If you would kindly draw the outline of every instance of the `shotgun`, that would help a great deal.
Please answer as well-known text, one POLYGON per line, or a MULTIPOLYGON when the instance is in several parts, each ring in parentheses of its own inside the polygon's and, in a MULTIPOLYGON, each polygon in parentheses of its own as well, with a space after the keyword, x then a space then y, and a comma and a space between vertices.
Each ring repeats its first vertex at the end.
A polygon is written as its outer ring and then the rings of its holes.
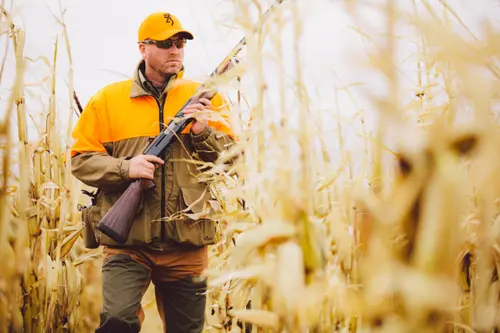
MULTIPOLYGON (((139 179, 131 182, 131 183, 117 201, 106 213, 100 221, 97 228, 103 233, 118 243, 121 244, 125 243, 127 239, 132 226, 137 207, 143 192, 156 186, 151 179, 139 179)), ((174 138, 182 132, 194 119, 184 117, 183 110, 187 105, 198 103, 199 99, 203 98, 212 99, 216 92, 208 87, 211 79, 226 72, 237 60, 236 56, 243 48, 246 44, 246 39, 244 36, 210 75, 209 79, 201 85, 194 94, 185 104, 162 131, 149 145, 144 152, 145 155, 153 155, 159 157, 173 142, 174 138)), ((276 0, 267 10, 263 15, 257 24, 253 32, 261 28, 275 6, 280 4, 285 0, 276 0)))
MULTIPOLYGON (((97 226, 99 230, 118 243, 122 244, 126 242, 133 222, 137 207, 143 192, 156 186, 153 181, 149 179, 139 179, 133 181, 115 203, 102 218, 97 226)), ((155 138, 143 152, 144 155, 153 155, 159 157, 174 141, 175 136, 181 133, 194 118, 184 118, 182 111, 185 107, 193 103, 197 103, 199 99, 203 98, 212 99, 216 92, 211 91, 204 91, 200 93, 201 87, 195 93, 168 124, 166 128, 155 138)))

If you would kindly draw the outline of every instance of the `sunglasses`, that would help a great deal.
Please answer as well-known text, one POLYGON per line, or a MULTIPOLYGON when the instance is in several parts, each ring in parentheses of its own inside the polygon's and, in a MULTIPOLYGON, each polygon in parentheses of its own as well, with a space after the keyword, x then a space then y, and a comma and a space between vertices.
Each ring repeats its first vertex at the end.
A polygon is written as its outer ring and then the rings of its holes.
POLYGON ((146 40, 141 42, 141 43, 148 44, 155 44, 158 48, 163 49, 167 49, 171 48, 174 43, 178 49, 179 48, 180 49, 184 47, 186 43, 186 39, 182 38, 179 38, 179 39, 172 40, 174 39, 169 39, 160 41, 154 40, 146 40))

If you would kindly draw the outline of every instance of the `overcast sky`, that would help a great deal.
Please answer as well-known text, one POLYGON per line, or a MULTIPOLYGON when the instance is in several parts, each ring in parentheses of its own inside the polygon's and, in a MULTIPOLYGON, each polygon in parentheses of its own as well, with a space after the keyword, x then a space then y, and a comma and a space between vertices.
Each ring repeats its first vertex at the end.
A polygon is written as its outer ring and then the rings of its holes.
MULTIPOLYGON (((72 50, 74 71, 74 86, 83 104, 99 89, 105 85, 132 75, 134 69, 140 58, 137 45, 137 29, 142 20, 149 14, 156 11, 168 11, 179 17, 184 27, 194 33, 195 39, 187 45, 185 59, 186 77, 202 81, 244 35, 235 26, 234 18, 237 13, 234 0, 62 0, 72 50)), ((362 23, 361 29, 376 39, 376 34, 384 31, 384 21, 375 5, 386 1, 298 0, 285 0, 298 3, 301 11, 299 18, 303 31, 300 46, 304 79, 315 112, 334 112, 333 94, 335 87, 342 86, 337 77, 345 84, 364 82, 362 87, 354 88, 353 92, 361 101, 360 106, 366 107, 363 92, 378 93, 384 92, 384 82, 379 73, 367 70, 361 62, 366 61, 365 50, 374 48, 351 28, 356 24, 362 23), (356 23, 346 11, 346 2, 362 4, 356 23)), ((66 122, 68 99, 65 87, 68 76, 68 64, 65 46, 61 37, 61 27, 51 15, 50 10, 60 17, 59 2, 52 0, 14 0, 12 13, 15 23, 26 31, 26 42, 25 55, 33 59, 44 55, 52 63, 54 44, 58 36, 60 44, 57 68, 59 117, 66 122)), ((480 36, 480 21, 485 18, 491 19, 500 17, 500 3, 493 0, 448 0, 464 21, 476 34, 480 36)), ((400 40, 399 64, 402 74, 402 83, 406 89, 404 96, 410 101, 416 84, 416 66, 414 61, 415 45, 410 39, 415 39, 415 31, 402 27, 396 32, 405 38, 400 40)), ((273 57, 272 46, 268 40, 267 54, 263 55, 265 59, 266 78, 270 86, 270 110, 279 97, 277 89, 273 90, 273 84, 277 84, 277 64, 273 57)), ((295 67, 293 53, 292 25, 288 25, 281 35, 283 50, 287 55, 284 60, 289 78, 294 78, 295 67)), ((41 111, 43 104, 47 105, 48 93, 37 87, 28 87, 28 111, 35 114, 41 111)), ((35 84, 49 75, 51 69, 42 61, 28 64, 25 81, 30 84, 35 84)), ((14 57, 10 55, 1 85, 0 97, 5 100, 11 87, 14 71, 14 57)), ((346 94, 341 94, 339 104, 343 116, 353 115, 357 110, 346 94)), ((399 9, 412 11, 412 0, 398 0, 399 9)), ((249 78, 247 85, 249 96, 253 91, 249 78)), ((428 0, 439 10, 438 0, 428 0)), ((271 0, 260 0, 265 9, 271 0)), ((3 51, 5 45, 5 35, 1 39, 3 51)), ((12 1, 6 0, 8 10, 12 1)), ((297 109, 290 106, 290 113, 297 109)))

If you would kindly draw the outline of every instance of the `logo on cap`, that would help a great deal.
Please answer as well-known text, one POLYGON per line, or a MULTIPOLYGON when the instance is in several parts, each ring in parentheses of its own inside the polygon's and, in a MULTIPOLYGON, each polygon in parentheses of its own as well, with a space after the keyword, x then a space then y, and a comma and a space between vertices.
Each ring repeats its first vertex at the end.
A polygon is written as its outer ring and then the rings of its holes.
POLYGON ((174 24, 174 20, 172 19, 170 14, 168 13, 167 13, 162 16, 166 19, 166 23, 171 23, 172 27, 174 24))

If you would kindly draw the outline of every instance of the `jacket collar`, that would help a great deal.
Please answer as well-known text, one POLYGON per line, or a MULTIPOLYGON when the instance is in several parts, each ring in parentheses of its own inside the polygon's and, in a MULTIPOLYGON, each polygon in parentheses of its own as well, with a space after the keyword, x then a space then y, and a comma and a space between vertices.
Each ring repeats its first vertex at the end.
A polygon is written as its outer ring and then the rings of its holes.
MULTIPOLYGON (((144 96, 153 96, 149 90, 145 88, 149 83, 143 73, 144 68, 145 64, 143 59, 137 66, 132 79, 132 85, 130 94, 130 98, 134 98, 144 96)), ((184 66, 176 75, 173 75, 165 86, 163 93, 167 91, 175 80, 182 78, 184 73, 184 66)))

